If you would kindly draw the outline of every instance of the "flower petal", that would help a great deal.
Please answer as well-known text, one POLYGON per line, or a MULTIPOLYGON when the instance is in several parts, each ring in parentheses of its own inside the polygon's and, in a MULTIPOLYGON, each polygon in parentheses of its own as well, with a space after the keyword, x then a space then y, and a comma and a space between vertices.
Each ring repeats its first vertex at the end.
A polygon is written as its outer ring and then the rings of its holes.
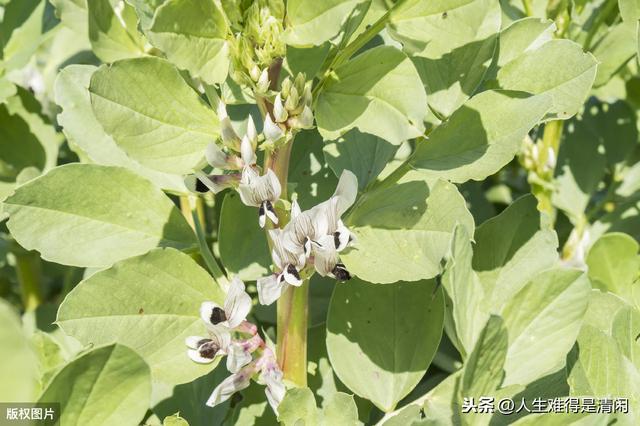
POLYGON ((205 153, 206 158, 208 163, 213 167, 224 169, 227 167, 227 155, 214 143, 210 143, 207 147, 205 153))
POLYGON ((187 352, 190 359, 195 362, 201 364, 207 364, 213 362, 215 358, 210 358, 202 356, 199 350, 189 349, 187 352))
POLYGON ((227 353, 226 367, 230 372, 235 373, 239 371, 243 367, 253 360, 251 353, 244 350, 242 344, 236 343, 232 343, 229 347, 227 353))
POLYGON ((230 282, 230 287, 225 300, 225 306, 224 308, 226 315, 229 328, 233 329, 243 322, 250 311, 252 305, 250 296, 245 291, 245 285, 237 276, 230 282))
POLYGON ((252 144, 249 138, 245 135, 242 140, 241 145, 241 157, 245 167, 249 167, 255 165, 257 160, 252 144))
POLYGON ((206 301, 201 304, 200 311, 200 315, 202 319, 207 325, 212 326, 217 326, 218 324, 227 320, 225 311, 222 307, 214 302, 210 301, 206 301))
POLYGON ((345 169, 341 174, 339 181, 333 196, 338 199, 337 209, 338 217, 342 216, 354 203, 358 192, 358 184, 357 177, 350 171, 345 169))
POLYGON ((227 400, 236 392, 245 389, 249 386, 251 377, 255 371, 255 368, 253 364, 249 364, 243 368, 238 372, 231 375, 221 382, 215 389, 206 403, 207 406, 213 407, 227 400))
POLYGON ((280 281, 276 275, 269 275, 271 276, 264 277, 257 280, 257 285, 259 301, 262 305, 270 305, 280 297, 286 288, 287 288, 288 284, 283 281, 280 281))
POLYGON ((206 339, 206 338, 199 336, 188 336, 185 340, 185 344, 191 349, 196 349, 198 348, 201 341, 206 339))
MULTIPOLYGON (((195 172, 195 177, 197 177, 197 182, 192 183, 196 192, 203 192, 201 186, 203 185, 214 193, 218 193, 227 188, 236 186, 240 181, 240 174, 237 173, 221 175, 207 175, 202 172, 195 172)), ((185 180, 185 184, 189 187, 190 183, 185 180)))
POLYGON ((268 401, 274 412, 278 414, 277 410, 285 395, 286 389, 282 381, 283 375, 281 371, 276 369, 269 369, 261 374, 261 380, 266 386, 265 393, 268 401))
POLYGON ((322 276, 329 275, 339 261, 338 253, 335 247, 334 239, 333 235, 326 235, 319 240, 318 243, 319 244, 314 252, 314 266, 317 272, 322 276))
POLYGON ((266 140, 274 142, 280 139, 284 136, 284 131, 275 123, 274 123, 269 114, 267 114, 264 125, 263 130, 266 140))
POLYGON ((295 266, 288 264, 282 273, 284 279, 287 283, 292 285, 298 287, 302 285, 303 281, 300 276, 299 272, 295 266))

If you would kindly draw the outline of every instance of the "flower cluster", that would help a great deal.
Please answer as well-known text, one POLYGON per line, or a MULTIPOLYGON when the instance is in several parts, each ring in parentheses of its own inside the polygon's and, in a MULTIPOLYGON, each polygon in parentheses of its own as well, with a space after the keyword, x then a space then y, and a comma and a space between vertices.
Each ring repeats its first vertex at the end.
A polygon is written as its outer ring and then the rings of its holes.
POLYGON ((188 356, 197 363, 211 363, 218 357, 226 356, 226 367, 232 374, 216 387, 207 402, 207 406, 215 406, 227 400, 236 392, 248 387, 252 378, 266 386, 265 392, 268 400, 275 413, 285 394, 285 389, 282 379, 283 375, 276 361, 273 349, 267 345, 257 332, 257 327, 245 319, 251 309, 251 298, 245 291, 244 283, 237 277, 232 280, 223 307, 210 300, 201 304, 200 315, 206 326, 208 337, 194 336, 188 337, 185 342, 188 347, 188 356))
POLYGON ((207 162, 215 169, 224 171, 220 174, 212 174, 208 175, 201 171, 187 177, 186 184, 194 192, 204 193, 210 190, 215 194, 227 188, 235 188, 239 193, 244 204, 259 208, 259 225, 264 228, 268 217, 274 224, 278 224, 278 218, 274 206, 281 193, 281 188, 278 178, 272 170, 268 169, 261 176, 260 169, 256 163, 257 157, 255 153, 260 138, 252 118, 248 119, 246 134, 242 138, 237 134, 232 125, 224 104, 220 103, 218 107, 218 114, 221 124, 221 136, 223 148, 214 143, 209 145, 206 152, 207 162))
POLYGON ((546 152, 541 151, 541 142, 535 143, 528 135, 524 140, 521 155, 521 163, 525 169, 535 171, 539 174, 544 174, 552 172, 555 168, 556 164, 556 156, 552 147, 547 147, 546 152), (545 156, 544 162, 541 161, 543 152, 544 152, 545 156))
POLYGON ((280 58, 284 56, 286 48, 285 44, 281 41, 281 35, 284 30, 283 25, 285 7, 282 0, 259 0, 254 2, 242 13, 244 22, 243 29, 231 43, 232 49, 231 54, 233 66, 231 76, 238 83, 252 87, 256 93, 263 94, 268 91, 270 84, 268 72, 269 68, 276 58, 280 58))
POLYGON ((269 305, 279 298, 289 285, 300 286, 303 282, 302 277, 307 267, 311 267, 322 276, 330 276, 344 282, 352 277, 339 259, 339 253, 347 247, 354 239, 353 235, 342 222, 341 217, 354 202, 357 194, 357 179, 352 172, 345 170, 341 175, 335 192, 331 198, 306 211, 302 211, 296 202, 292 202, 291 220, 284 228, 270 230, 269 235, 272 242, 272 256, 275 270, 272 275, 261 278, 257 281, 259 299, 261 304, 269 305))
POLYGON ((273 119, 267 114, 264 126, 264 133, 267 141, 274 143, 286 136, 289 129, 294 131, 300 129, 307 129, 313 127, 313 113, 311 109, 312 99, 311 82, 306 82, 306 77, 304 73, 298 73, 293 81, 288 76, 282 81, 281 90, 275 97, 272 110, 273 119))

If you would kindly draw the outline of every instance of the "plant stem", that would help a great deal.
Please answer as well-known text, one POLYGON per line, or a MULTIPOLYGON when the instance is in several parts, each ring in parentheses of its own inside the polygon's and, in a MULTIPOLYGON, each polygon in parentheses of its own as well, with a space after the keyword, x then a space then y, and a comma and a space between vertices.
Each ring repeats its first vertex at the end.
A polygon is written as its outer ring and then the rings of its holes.
POLYGON ((16 267, 18 280, 21 286, 22 298, 24 307, 26 312, 34 311, 42 302, 42 296, 40 279, 41 275, 41 262, 39 257, 36 253, 30 252, 15 254, 16 260, 16 267))
MULTIPOLYGON (((277 357, 285 379, 297 386, 305 387, 307 383, 306 373, 307 369, 307 332, 308 310, 308 281, 306 281, 299 287, 290 286, 277 301, 277 357)), ((266 156, 264 166, 273 170, 279 180, 282 187, 281 199, 287 198, 287 188, 289 164, 293 140, 266 156)), ((281 226, 284 219, 280 218, 281 226)))
POLYGON ((525 13, 528 17, 533 16, 533 8, 531 2, 531 0, 522 0, 522 2, 524 9, 525 13))
POLYGON ((295 385, 301 387, 307 387, 307 343, 308 301, 309 283, 307 279, 300 287, 290 286, 277 301, 277 359, 284 374, 284 378, 295 385))

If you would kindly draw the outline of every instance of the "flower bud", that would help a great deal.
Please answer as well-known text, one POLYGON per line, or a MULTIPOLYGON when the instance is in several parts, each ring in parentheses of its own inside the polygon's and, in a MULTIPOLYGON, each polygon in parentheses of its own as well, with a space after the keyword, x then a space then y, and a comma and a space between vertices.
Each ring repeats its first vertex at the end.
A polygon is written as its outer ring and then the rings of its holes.
POLYGON ((281 93, 284 98, 288 98, 292 87, 292 83, 289 77, 288 76, 282 81, 281 86, 281 93))
POLYGON ((284 131, 277 124, 272 121, 271 117, 267 114, 264 125, 263 131, 265 138, 269 141, 274 142, 280 139, 284 136, 284 131))
POLYGON ((289 94, 287 98, 286 97, 285 108, 290 111, 291 111, 295 110, 298 105, 299 100, 300 100, 297 89, 294 87, 292 87, 289 94))
POLYGON ((286 121, 288 117, 288 113, 286 109, 284 107, 280 93, 278 93, 274 102, 273 110, 273 114, 276 121, 277 122, 282 122, 286 121))
POLYGON ((268 91, 270 83, 267 68, 265 68, 260 75, 260 76, 256 85, 256 91, 259 93, 265 93, 268 91))
POLYGON ((247 128, 246 135, 251 143, 254 152, 257 146, 258 138, 258 134, 256 129, 255 124, 251 115, 250 114, 248 120, 247 124, 247 128))
POLYGON ((259 80, 261 72, 258 66, 254 64, 254 65, 250 70, 250 76, 254 82, 257 82, 259 80))

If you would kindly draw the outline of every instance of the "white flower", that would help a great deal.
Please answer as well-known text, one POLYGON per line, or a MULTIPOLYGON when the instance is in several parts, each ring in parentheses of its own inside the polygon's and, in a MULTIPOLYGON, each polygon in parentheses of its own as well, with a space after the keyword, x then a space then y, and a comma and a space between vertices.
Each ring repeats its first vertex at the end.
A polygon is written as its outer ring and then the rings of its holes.
POLYGON ((247 388, 250 384, 250 379, 256 372, 256 363, 252 362, 235 373, 231 375, 221 382, 214 390, 212 394, 206 403, 207 406, 213 407, 227 400, 236 392, 247 388))
POLYGON ((259 378, 259 383, 266 385, 265 392, 267 399, 275 414, 278 415, 278 407, 282 401, 286 393, 286 389, 283 383, 283 373, 278 367, 274 360, 265 364, 262 368, 259 378))
POLYGON ((202 172, 195 172, 195 174, 186 176, 184 181, 187 188, 192 192, 203 193, 210 191, 217 193, 227 188, 236 187, 241 183, 241 173, 235 173, 220 175, 207 175, 202 172))
POLYGON ((187 352, 189 357, 195 362, 200 363, 210 363, 214 360, 216 356, 221 356, 226 355, 231 339, 230 334, 224 330, 209 329, 209 338, 197 336, 190 336, 186 338, 185 343, 189 348, 187 352))
POLYGON ((278 224, 278 218, 274 208, 274 205, 280 197, 281 191, 281 185, 275 173, 271 169, 267 169, 266 175, 260 176, 254 169, 248 168, 243 171, 243 176, 238 189, 242 202, 248 206, 259 207, 259 226, 264 228, 267 216, 274 224, 278 224))
POLYGON ((233 329, 239 326, 246 318, 251 309, 251 298, 245 291, 245 284, 236 276, 231 282, 223 307, 211 301, 203 302, 200 309, 200 315, 204 322, 210 327, 216 328, 221 327, 229 329, 233 329))
POLYGON ((258 294, 260 303, 264 305, 269 305, 279 298, 289 285, 298 286, 302 285, 303 281, 300 275, 300 271, 304 268, 306 261, 306 257, 304 251, 301 247, 297 247, 292 251, 286 248, 285 243, 285 232, 279 229, 269 230, 269 236, 273 244, 272 253, 273 262, 277 269, 276 273, 269 276, 258 279, 257 282, 258 294))
POLYGON ((221 138, 224 145, 236 151, 240 151, 240 144, 241 140, 235 131, 232 125, 231 120, 227 113, 225 104, 223 102, 219 102, 217 109, 217 114, 220 122, 221 132, 221 138))
POLYGON ((256 89, 257 93, 265 93, 269 90, 270 82, 268 74, 268 69, 266 68, 264 69, 263 69, 260 75, 256 84, 256 89))

